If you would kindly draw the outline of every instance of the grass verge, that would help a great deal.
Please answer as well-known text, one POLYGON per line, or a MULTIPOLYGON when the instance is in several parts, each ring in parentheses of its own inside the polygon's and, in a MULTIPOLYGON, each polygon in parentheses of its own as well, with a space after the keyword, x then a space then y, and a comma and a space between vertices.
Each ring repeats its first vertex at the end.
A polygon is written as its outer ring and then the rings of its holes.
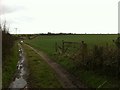
POLYGON ((5 57, 5 61, 3 65, 2 66, 2 87, 4 88, 8 88, 10 83, 11 82, 13 78, 12 78, 14 75, 17 68, 16 67, 19 57, 18 48, 18 46, 16 42, 13 47, 10 49, 12 50, 10 54, 11 55, 9 55, 5 57))
POLYGON ((23 45, 23 47, 26 53, 27 63, 28 61, 28 67, 29 71, 27 72, 29 72, 28 83, 29 86, 27 87, 38 88, 60 88, 62 87, 58 80, 57 81, 57 77, 55 73, 45 61, 40 58, 41 57, 37 54, 31 49, 27 46, 25 45, 23 45))

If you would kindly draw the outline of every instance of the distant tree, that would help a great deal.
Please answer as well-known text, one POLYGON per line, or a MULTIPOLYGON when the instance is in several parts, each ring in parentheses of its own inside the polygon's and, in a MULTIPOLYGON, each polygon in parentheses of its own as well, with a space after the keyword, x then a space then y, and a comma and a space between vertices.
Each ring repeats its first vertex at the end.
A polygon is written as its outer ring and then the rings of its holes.
POLYGON ((51 35, 51 32, 46 33, 49 35, 51 35))

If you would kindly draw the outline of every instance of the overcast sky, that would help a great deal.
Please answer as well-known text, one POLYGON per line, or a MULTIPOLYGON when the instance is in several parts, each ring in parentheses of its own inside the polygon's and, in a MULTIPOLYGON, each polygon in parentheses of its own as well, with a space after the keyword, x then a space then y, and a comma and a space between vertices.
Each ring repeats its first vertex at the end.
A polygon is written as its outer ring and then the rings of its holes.
POLYGON ((11 33, 16 33, 15 28, 18 28, 17 33, 42 33, 52 32, 55 33, 63 32, 66 33, 118 33, 118 1, 120 0, 4 0, 0 1, 0 13, 1 21, 2 21, 6 20, 9 27, 11 33))

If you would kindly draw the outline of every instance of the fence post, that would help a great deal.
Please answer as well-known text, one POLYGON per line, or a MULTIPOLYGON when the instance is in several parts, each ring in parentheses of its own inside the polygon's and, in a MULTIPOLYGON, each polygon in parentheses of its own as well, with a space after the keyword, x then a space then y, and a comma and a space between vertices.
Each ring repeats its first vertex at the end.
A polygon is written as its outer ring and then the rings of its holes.
POLYGON ((64 40, 62 40, 62 53, 64 53, 64 40))
POLYGON ((58 46, 57 48, 57 42, 55 42, 55 49, 56 53, 57 51, 58 46))
POLYGON ((81 45, 82 56, 83 62, 84 60, 84 55, 85 57, 84 52, 85 54, 84 50, 85 52, 84 48, 85 50, 84 45, 84 40, 83 42, 82 40, 81 45))

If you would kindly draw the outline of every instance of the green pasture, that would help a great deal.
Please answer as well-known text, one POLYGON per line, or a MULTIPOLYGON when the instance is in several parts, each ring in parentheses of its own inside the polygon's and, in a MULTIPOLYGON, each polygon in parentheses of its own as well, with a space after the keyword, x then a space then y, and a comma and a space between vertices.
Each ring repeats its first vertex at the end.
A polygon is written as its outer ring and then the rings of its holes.
POLYGON ((85 34, 83 35, 48 35, 50 36, 46 35, 39 36, 33 39, 27 40, 25 40, 26 43, 32 46, 37 49, 42 51, 48 54, 48 56, 54 60, 66 69, 71 73, 77 77, 78 77, 85 83, 89 86, 91 87, 95 87, 95 88, 97 87, 105 81, 107 81, 107 83, 103 86, 101 87, 116 87, 116 83, 118 83, 114 81, 114 79, 109 78, 93 73, 89 72, 91 71, 86 71, 82 70, 81 72, 81 69, 77 68, 76 67, 73 61, 68 58, 54 55, 55 51, 55 43, 57 42, 58 45, 61 45, 63 39, 65 41, 75 42, 79 42, 83 41, 88 44, 86 45, 90 48, 94 46, 94 45, 105 46, 106 46, 107 43, 109 47, 114 47, 112 48, 116 47, 114 43, 113 44, 113 40, 115 40, 116 39, 118 35, 112 35, 114 34, 110 35, 106 34, 102 35, 98 34, 99 35, 91 35, 85 34))
POLYGON ((83 42, 87 43, 88 47, 91 47, 95 45, 102 45, 104 46, 108 43, 109 46, 113 47, 116 45, 113 43, 113 39, 114 41, 117 37, 118 36, 113 34, 111 35, 106 34, 102 35, 98 35, 94 34, 96 35, 90 35, 85 34, 81 35, 52 35, 46 36, 48 35, 38 36, 37 38, 30 40, 26 40, 26 42, 38 49, 42 50, 49 54, 51 54, 55 52, 55 43, 56 41, 58 45, 60 45, 63 39, 65 41, 78 42, 85 41, 83 42))

